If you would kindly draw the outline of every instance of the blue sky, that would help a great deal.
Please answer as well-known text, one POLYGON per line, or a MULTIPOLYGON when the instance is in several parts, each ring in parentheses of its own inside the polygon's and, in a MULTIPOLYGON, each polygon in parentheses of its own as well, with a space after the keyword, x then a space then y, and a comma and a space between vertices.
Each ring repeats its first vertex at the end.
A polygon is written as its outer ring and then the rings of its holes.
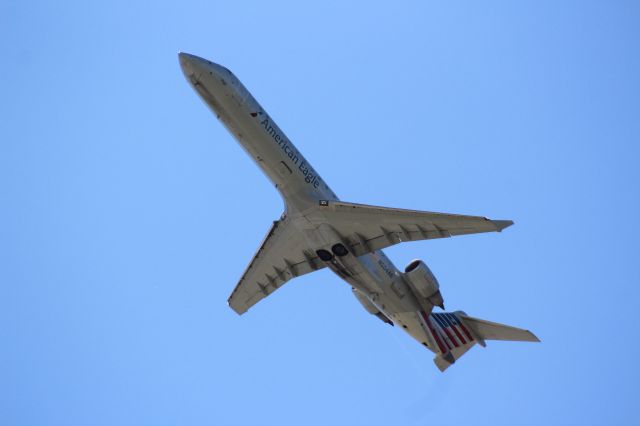
POLYGON ((244 2, 18 2, 0 1, 0 332, 0 423, 4 425, 327 425, 513 424, 637 424, 639 270, 638 257, 640 94, 639 3, 618 1, 516 2, 244 2), (483 318, 529 328, 544 341, 540 344, 490 342, 486 349, 474 348, 443 375, 433 365, 432 354, 406 336, 365 313, 344 283, 326 270, 298 278, 240 318, 226 306, 227 298, 282 204, 275 190, 189 87, 177 63, 178 49, 203 56, 231 68, 342 199, 355 202, 511 219, 517 224, 506 232, 405 244, 386 251, 400 268, 416 257, 424 259, 439 278, 447 306, 483 318))

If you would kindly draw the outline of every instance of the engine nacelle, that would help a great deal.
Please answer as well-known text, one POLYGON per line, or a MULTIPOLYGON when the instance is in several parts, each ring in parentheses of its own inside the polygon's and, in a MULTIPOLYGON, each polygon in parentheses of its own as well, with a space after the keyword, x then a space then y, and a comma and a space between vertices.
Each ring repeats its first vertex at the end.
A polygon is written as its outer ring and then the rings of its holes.
POLYGON ((413 261, 406 266, 404 276, 407 282, 414 294, 418 299, 428 299, 433 305, 443 307, 443 300, 439 290, 439 284, 437 280, 426 264, 421 260, 418 259, 413 261))

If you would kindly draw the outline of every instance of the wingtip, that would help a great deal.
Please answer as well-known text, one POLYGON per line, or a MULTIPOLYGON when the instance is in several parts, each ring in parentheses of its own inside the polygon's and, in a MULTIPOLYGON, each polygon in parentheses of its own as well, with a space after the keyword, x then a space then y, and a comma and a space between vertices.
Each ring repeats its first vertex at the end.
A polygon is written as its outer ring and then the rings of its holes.
POLYGON ((239 307, 232 304, 231 300, 228 300, 228 305, 234 312, 240 316, 240 315, 244 314, 247 310, 248 309, 243 309, 239 307))
POLYGON ((506 228, 513 225, 515 223, 511 220, 492 220, 492 222, 496 227, 497 232, 500 232, 506 228))

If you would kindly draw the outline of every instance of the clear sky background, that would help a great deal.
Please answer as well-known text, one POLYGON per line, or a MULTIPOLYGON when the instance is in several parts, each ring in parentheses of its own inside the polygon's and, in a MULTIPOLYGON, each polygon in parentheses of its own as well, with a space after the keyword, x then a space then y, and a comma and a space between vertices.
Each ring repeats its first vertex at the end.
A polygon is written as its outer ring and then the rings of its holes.
POLYGON ((456 425, 638 424, 640 285, 639 261, 640 5, 632 1, 363 2, 75 1, 54 2, 1 0, 0 13, 0 425, 456 425), (473 349, 443 375, 432 362, 432 354, 400 331, 365 313, 346 284, 326 270, 294 280, 240 318, 225 302, 265 233, 284 208, 277 192, 186 83, 177 61, 179 49, 202 56, 231 68, 344 201, 512 219, 517 223, 505 232, 405 244, 386 251, 400 269, 414 258, 423 258, 438 276, 448 309, 463 309, 470 315, 532 329, 543 341, 539 344, 496 342, 473 349))

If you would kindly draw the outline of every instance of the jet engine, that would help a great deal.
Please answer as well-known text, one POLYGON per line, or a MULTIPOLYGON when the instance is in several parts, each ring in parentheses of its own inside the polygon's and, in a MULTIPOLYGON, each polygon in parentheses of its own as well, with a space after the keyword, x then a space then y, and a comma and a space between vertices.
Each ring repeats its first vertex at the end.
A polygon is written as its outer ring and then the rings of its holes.
POLYGON ((439 290, 439 284, 436 278, 425 263, 421 260, 417 259, 412 261, 406 266, 404 276, 405 280, 421 304, 426 299, 433 305, 438 306, 444 310, 444 305, 442 296, 439 290))

